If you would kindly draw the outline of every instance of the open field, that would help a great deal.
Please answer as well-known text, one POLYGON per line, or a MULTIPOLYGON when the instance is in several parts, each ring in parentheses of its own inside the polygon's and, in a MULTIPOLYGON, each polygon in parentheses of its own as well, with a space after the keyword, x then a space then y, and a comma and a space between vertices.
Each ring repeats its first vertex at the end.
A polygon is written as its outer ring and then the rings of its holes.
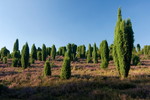
POLYGON ((1 0, 0 5, 0 81, 0 100, 150 100, 150 44, 149 40, 150 24, 150 13, 148 13, 150 8, 150 0, 145 1, 139 0, 114 0, 113 2, 109 0, 1 0))
MULTIPOLYGON (((131 66, 131 67, 128 78, 124 80, 120 80, 118 76, 118 74, 112 61, 108 62, 110 63, 108 68, 106 69, 100 69, 100 63, 96 64, 91 63, 89 64, 86 63, 85 59, 81 59, 77 62, 73 62, 71 63, 72 69, 72 75, 71 79, 67 80, 62 80, 59 78, 60 70, 62 63, 63 58, 61 57, 56 57, 58 58, 54 61, 50 61, 53 66, 52 69, 52 76, 48 77, 44 77, 43 74, 43 66, 44 62, 40 61, 37 61, 28 68, 23 70, 22 68, 12 67, 7 67, 8 65, 0 63, 0 84, 4 84, 0 86, 0 96, 1 100, 18 100, 22 99, 29 100, 44 100, 42 99, 51 100, 105 100, 135 100, 140 99, 149 100, 150 98, 150 60, 143 60, 141 61, 142 65, 136 66, 131 66)), ((11 62, 10 60, 9 63, 11 62)))

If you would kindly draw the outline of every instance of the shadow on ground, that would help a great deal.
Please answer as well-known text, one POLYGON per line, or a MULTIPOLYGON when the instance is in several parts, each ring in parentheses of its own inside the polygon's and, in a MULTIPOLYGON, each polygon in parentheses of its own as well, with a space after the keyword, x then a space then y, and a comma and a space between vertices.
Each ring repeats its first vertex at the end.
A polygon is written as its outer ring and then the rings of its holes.
POLYGON ((79 75, 74 75, 69 81, 65 80, 62 80, 62 83, 56 85, 48 86, 27 87, 17 88, 8 88, 2 85, 0 85, 0 96, 1 100, 5 99, 3 100, 9 99, 7 100, 14 99, 33 100, 86 100, 84 99, 89 100, 120 100, 125 99, 123 100, 136 99, 150 99, 150 77, 144 76, 143 75, 140 79, 138 75, 137 78, 131 80, 131 79, 120 80, 119 77, 107 77, 101 76, 97 77, 86 75, 81 76, 79 75))

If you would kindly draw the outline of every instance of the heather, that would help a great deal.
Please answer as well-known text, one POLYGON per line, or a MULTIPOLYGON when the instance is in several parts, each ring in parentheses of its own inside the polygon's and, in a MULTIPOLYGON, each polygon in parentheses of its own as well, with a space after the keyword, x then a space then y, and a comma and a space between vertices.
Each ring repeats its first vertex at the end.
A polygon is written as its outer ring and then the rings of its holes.
POLYGON ((44 77, 43 72, 44 66, 44 62, 42 61, 37 61, 36 60, 34 64, 31 64, 30 68, 23 69, 20 67, 11 67, 10 68, 9 63, 11 63, 11 59, 8 60, 8 64, 2 64, 2 62, 0 62, 0 84, 4 84, 0 86, 0 97, 3 99, 16 99, 41 100, 45 99, 60 100, 64 99, 69 100, 76 100, 78 97, 78 100, 85 100, 83 99, 92 100, 99 100, 100 97, 103 100, 123 100, 150 99, 150 60, 142 60, 141 63, 143 64, 136 66, 131 66, 130 72, 128 78, 121 80, 120 79, 114 65, 113 61, 110 61, 107 69, 101 69, 99 66, 100 63, 95 64, 93 63, 87 64, 87 61, 84 59, 79 59, 78 61, 72 62, 71 63, 71 70, 72 74, 70 79, 68 80, 61 80, 59 75, 61 71, 61 67, 63 62, 63 57, 61 56, 56 56, 56 60, 53 63, 51 67, 52 75, 50 76, 44 77))

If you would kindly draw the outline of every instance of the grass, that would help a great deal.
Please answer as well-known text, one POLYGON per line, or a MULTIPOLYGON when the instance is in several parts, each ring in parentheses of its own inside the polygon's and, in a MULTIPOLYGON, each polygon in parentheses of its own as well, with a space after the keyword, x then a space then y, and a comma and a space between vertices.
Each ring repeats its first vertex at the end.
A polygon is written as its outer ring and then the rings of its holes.
POLYGON ((118 74, 112 61, 110 61, 109 67, 106 69, 100 69, 100 63, 96 64, 91 63, 87 64, 85 60, 82 59, 82 63, 78 62, 72 62, 71 67, 72 65, 72 75, 71 79, 67 80, 61 80, 59 77, 60 72, 61 68, 62 61, 61 59, 59 60, 53 61, 53 65, 54 65, 58 67, 52 67, 52 76, 46 77, 43 76, 43 62, 37 61, 31 67, 24 70, 22 68, 4 67, 0 67, 0 96, 1 100, 21 100, 47 100, 45 99, 52 100, 106 100, 135 100, 140 99, 149 100, 150 98, 150 65, 149 67, 150 62, 149 60, 143 61, 142 60, 143 65, 135 66, 131 66, 131 69, 129 73, 129 77, 128 78, 124 80, 120 80, 118 76, 118 74))

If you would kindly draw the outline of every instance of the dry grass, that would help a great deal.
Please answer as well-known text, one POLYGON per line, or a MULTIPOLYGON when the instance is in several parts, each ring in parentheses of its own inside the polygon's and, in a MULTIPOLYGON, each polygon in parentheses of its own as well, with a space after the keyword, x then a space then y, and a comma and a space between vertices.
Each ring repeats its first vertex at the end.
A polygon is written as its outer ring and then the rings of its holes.
POLYGON ((118 76, 118 74, 112 61, 110 61, 109 67, 106 69, 100 69, 100 63, 96 64, 91 63, 89 64, 86 63, 85 59, 81 59, 77 62, 73 62, 71 63, 72 69, 72 75, 71 79, 67 80, 61 80, 59 77, 61 67, 62 63, 62 57, 58 57, 56 61, 51 61, 52 66, 53 64, 52 71, 52 76, 48 77, 44 77, 43 74, 43 66, 44 62, 36 61, 35 64, 32 64, 31 67, 24 70, 22 68, 6 67, 9 65, 5 65, 0 62, 0 84, 4 84, 0 86, 0 95, 1 99, 15 99, 42 100, 46 99, 57 100, 86 100, 100 100, 98 99, 107 100, 123 100, 146 99, 150 99, 150 60, 144 60, 142 61, 142 65, 136 66, 131 66, 131 69, 128 78, 124 80, 120 80, 118 76))

